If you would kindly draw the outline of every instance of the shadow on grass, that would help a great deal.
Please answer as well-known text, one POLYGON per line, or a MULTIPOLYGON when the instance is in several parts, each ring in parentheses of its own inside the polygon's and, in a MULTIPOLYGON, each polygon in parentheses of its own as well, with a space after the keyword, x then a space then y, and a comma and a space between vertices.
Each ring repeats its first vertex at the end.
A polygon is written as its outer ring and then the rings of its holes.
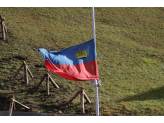
MULTIPOLYGON (((53 113, 51 112, 56 112, 56 113, 60 111, 65 114, 76 114, 81 115, 81 111, 80 102, 78 103, 71 103, 69 104, 65 102, 67 101, 63 101, 61 104, 57 104, 57 105, 52 104, 48 105, 44 104, 39 105, 41 109, 45 112, 48 112, 53 113)), ((85 109, 85 115, 89 115, 92 110, 90 109, 85 109)), ((86 106, 88 103, 85 103, 86 106)))
POLYGON ((9 100, 10 93, 4 93, 6 94, 2 93, 4 94, 0 93, 0 110, 8 110, 9 108, 10 101, 9 100))
MULTIPOLYGON (((45 111, 43 112, 54 112, 52 111, 58 112, 59 110, 65 113, 66 111, 68 113, 68 111, 70 111, 69 113, 71 113, 71 110, 72 111, 76 109, 77 111, 76 107, 77 109, 78 104, 71 105, 67 104, 63 104, 65 103, 61 104, 57 105, 59 104, 55 105, 52 105, 54 104, 48 105, 44 104, 38 105, 41 107, 39 108, 43 108, 41 109, 45 111)), ((78 112, 80 111, 79 109, 78 112)))
POLYGON ((164 86, 157 88, 148 90, 148 91, 135 95, 126 97, 122 99, 118 100, 117 101, 117 102, 124 101, 136 101, 134 100, 138 101, 151 100, 157 100, 164 99, 164 86))

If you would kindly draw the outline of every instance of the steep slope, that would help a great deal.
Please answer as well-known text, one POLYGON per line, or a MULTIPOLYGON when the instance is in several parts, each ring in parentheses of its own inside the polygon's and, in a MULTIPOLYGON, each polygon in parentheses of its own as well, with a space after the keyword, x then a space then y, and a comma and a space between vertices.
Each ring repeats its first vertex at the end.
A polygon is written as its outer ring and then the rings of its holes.
MULTIPOLYGON (((99 91, 101 114, 104 115, 163 115, 163 98, 163 83, 164 53, 163 49, 164 45, 164 36, 163 29, 164 27, 163 8, 102 8, 100 7, 95 9, 96 38, 99 75, 102 82, 102 86, 99 91)), ((79 101, 78 97, 70 106, 61 107, 60 105, 72 97, 81 86, 85 86, 85 91, 92 101, 95 102, 95 91, 90 81, 82 82, 76 82, 64 79, 57 75, 52 73, 49 73, 61 89, 57 89, 50 85, 50 97, 45 97, 46 87, 45 82, 36 92, 32 92, 33 88, 38 84, 41 78, 46 71, 44 65, 44 61, 40 53, 37 52, 38 48, 44 48, 48 50, 60 50, 75 45, 79 44, 92 39, 92 25, 91 8, 0 8, 0 14, 6 18, 5 23, 6 26, 9 31, 5 41, 0 40, 1 45, 0 46, 0 74, 1 72, 0 81, 0 110, 8 110, 9 104, 6 97, 15 92, 16 99, 25 104, 33 108, 32 111, 41 112, 57 112, 60 110, 64 113, 80 113, 80 107, 79 101), (15 80, 13 76, 17 70, 21 66, 22 62, 28 56, 27 64, 34 75, 34 79, 29 78, 29 86, 23 86, 24 80, 23 69, 15 80)), ((85 105, 86 113, 95 114, 95 103, 85 105)), ((25 111, 20 106, 17 110, 25 111)))

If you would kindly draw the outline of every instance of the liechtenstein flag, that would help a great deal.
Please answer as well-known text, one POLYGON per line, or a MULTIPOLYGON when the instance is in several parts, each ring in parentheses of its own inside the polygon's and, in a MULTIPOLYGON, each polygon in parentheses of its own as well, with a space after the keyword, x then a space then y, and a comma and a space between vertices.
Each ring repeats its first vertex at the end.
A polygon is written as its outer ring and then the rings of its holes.
POLYGON ((43 48, 38 49, 38 53, 40 51, 45 61, 45 66, 51 71, 67 79, 77 81, 84 81, 96 79, 99 80, 98 70, 96 52, 94 39, 91 40, 86 42, 75 46, 69 47, 60 51, 49 51, 43 48))

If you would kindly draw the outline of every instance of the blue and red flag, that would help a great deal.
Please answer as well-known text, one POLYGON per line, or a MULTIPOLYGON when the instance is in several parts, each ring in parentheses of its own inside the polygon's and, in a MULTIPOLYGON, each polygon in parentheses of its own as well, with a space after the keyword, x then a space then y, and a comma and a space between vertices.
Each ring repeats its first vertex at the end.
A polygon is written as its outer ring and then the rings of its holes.
POLYGON ((98 70, 96 52, 94 39, 91 40, 86 42, 75 46, 69 47, 60 51, 49 51, 43 48, 38 49, 38 53, 40 51, 45 61, 45 66, 51 71, 67 79, 77 81, 85 81, 95 79, 99 80, 98 70))

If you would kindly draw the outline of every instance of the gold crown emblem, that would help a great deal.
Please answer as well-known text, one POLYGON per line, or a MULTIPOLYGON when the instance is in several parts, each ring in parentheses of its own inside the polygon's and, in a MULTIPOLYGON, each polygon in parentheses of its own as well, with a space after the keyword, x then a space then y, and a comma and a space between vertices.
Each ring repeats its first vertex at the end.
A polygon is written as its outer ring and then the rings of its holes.
POLYGON ((80 47, 79 50, 80 51, 75 53, 76 58, 81 59, 82 58, 86 58, 87 56, 87 51, 85 50, 81 51, 80 47))

